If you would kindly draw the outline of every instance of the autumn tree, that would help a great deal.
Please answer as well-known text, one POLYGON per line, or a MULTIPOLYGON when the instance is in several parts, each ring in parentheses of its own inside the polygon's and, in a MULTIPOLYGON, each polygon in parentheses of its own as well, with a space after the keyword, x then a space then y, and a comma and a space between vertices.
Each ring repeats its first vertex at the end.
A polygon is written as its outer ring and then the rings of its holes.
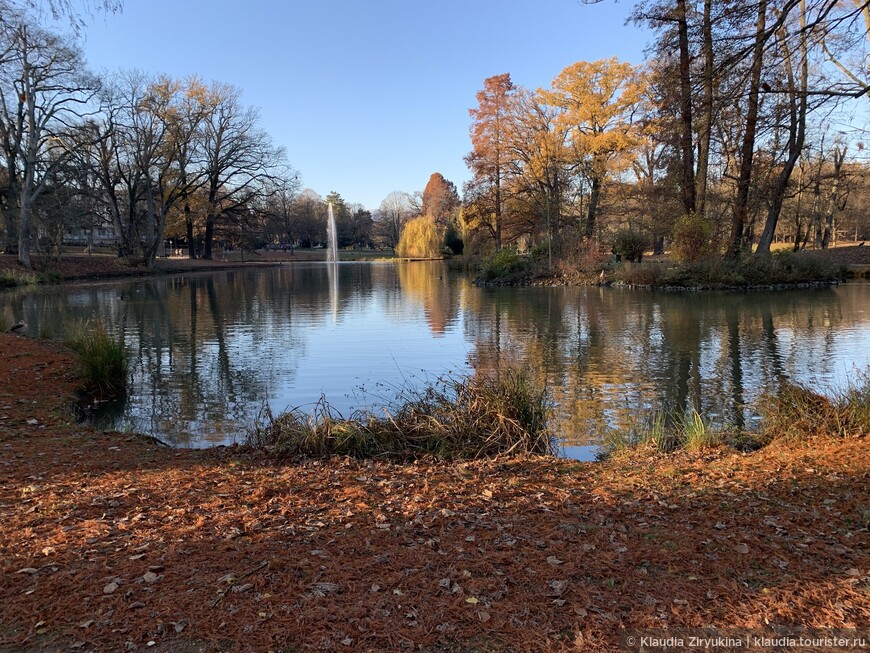
POLYGON ((461 202, 455 185, 444 177, 441 173, 436 172, 431 175, 422 194, 422 214, 431 216, 440 227, 444 229, 455 216, 461 202))
POLYGON ((627 155, 635 143, 635 112, 642 88, 642 82, 639 70, 627 63, 612 59, 593 62, 578 62, 569 66, 553 79, 550 90, 541 92, 542 98, 557 109, 556 124, 565 130, 567 137, 574 169, 588 180, 590 189, 583 231, 584 238, 591 239, 593 235, 601 196, 602 187, 610 174, 629 165, 627 155))
POLYGON ((512 196, 529 207, 531 211, 516 211, 521 215, 529 215, 523 227, 516 226, 517 231, 524 231, 531 234, 541 230, 545 231, 549 264, 552 268, 554 233, 558 239, 562 226, 562 209, 565 189, 569 183, 569 176, 566 164, 566 128, 556 123, 557 109, 546 103, 540 90, 536 94, 524 88, 518 88, 514 114, 514 126, 510 133, 511 162, 514 167, 511 174, 512 196))
POLYGON ((406 258, 431 258, 439 256, 442 238, 434 219, 430 216, 425 215, 414 218, 404 225, 396 250, 397 255, 406 258))
POLYGON ((470 133, 473 150, 464 158, 473 175, 466 187, 466 193, 477 205, 477 213, 484 217, 479 224, 488 230, 498 251, 502 246, 503 212, 504 202, 503 189, 509 161, 507 141, 513 99, 516 91, 509 74, 505 73, 484 79, 484 88, 475 95, 479 106, 469 110, 472 121, 470 133))

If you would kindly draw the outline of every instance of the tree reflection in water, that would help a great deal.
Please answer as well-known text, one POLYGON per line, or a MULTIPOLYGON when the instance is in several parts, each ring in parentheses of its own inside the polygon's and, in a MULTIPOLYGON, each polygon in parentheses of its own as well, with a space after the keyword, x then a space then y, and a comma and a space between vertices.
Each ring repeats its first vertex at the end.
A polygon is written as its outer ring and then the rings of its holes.
POLYGON ((346 413, 360 403, 359 385, 389 395, 389 388, 422 383, 445 373, 495 368, 509 361, 520 363, 548 383, 557 406, 556 432, 571 446, 597 442, 604 428, 625 428, 655 408, 674 418, 695 409, 717 425, 750 426, 755 418, 752 403, 764 389, 774 389, 784 378, 842 387, 852 370, 870 364, 867 305, 870 285, 852 284, 833 289, 783 291, 775 293, 675 293, 606 288, 475 288, 467 277, 450 274, 442 263, 341 263, 330 273, 324 264, 297 264, 287 267, 135 280, 4 293, 0 318, 11 324, 23 319, 34 336, 45 331, 62 337, 64 323, 100 319, 112 332, 122 332, 131 356, 132 389, 126 402, 104 415, 104 426, 150 433, 175 444, 205 446, 241 439, 267 401, 274 411, 313 404, 324 392, 333 406, 346 413))

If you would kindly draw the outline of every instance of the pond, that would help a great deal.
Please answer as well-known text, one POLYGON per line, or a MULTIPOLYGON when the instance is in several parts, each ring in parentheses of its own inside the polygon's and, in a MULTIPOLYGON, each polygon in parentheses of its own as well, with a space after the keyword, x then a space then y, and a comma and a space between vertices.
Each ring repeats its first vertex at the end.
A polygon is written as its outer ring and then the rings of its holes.
POLYGON ((870 365, 870 284, 854 283, 834 288, 745 293, 735 292, 678 293, 614 288, 476 288, 467 276, 449 272, 441 262, 427 263, 341 263, 336 267, 318 263, 41 288, 0 294, 0 315, 9 323, 25 320, 30 335, 60 337, 70 323, 99 320, 122 337, 132 356, 130 396, 100 415, 98 426, 151 434, 173 445, 202 447, 241 441, 267 405, 275 414, 289 408, 311 409, 321 396, 346 417, 355 407, 384 405, 402 387, 419 387, 444 375, 519 363, 548 383, 557 408, 554 426, 568 456, 590 459, 607 428, 626 428, 654 409, 677 413, 695 409, 719 425, 751 425, 756 418, 753 402, 783 379, 797 380, 826 391, 844 388, 870 365))

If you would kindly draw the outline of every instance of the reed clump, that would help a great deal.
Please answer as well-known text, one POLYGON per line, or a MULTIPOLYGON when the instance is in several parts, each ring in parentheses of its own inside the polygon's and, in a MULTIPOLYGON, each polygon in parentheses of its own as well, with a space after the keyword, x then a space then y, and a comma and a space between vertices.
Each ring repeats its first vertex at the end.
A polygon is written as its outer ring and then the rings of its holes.
POLYGON ((357 411, 346 419, 331 408, 325 398, 321 398, 311 414, 296 409, 274 417, 269 411, 248 437, 248 444, 286 455, 317 456, 345 455, 360 458, 390 458, 413 459, 431 456, 441 459, 475 459, 513 454, 553 454, 553 440, 547 426, 552 406, 546 388, 532 381, 526 372, 514 368, 490 374, 480 374, 454 379, 440 379, 421 390, 406 389, 379 414, 370 410, 357 411))
POLYGON ((738 448, 745 448, 739 444, 734 430, 714 428, 698 411, 694 409, 685 414, 671 415, 664 411, 658 410, 651 411, 644 420, 631 425, 627 430, 612 430, 606 434, 603 450, 603 457, 609 456, 616 452, 643 446, 650 446, 660 452, 667 453, 679 450, 697 451, 722 445, 732 445, 738 448))
POLYGON ((750 430, 730 427, 716 427, 695 410, 676 416, 660 411, 652 411, 643 419, 624 430, 613 430, 605 434, 601 457, 606 458, 618 452, 644 446, 648 446, 665 453, 681 450, 696 451, 719 446, 725 446, 742 451, 756 450, 778 439, 797 441, 817 436, 832 437, 862 437, 870 434, 870 376, 865 373, 858 376, 859 380, 842 392, 825 395, 800 384, 784 381, 776 391, 760 397, 756 407, 761 419, 758 428, 750 430))
POLYGON ((40 278, 38 274, 34 272, 12 269, 0 270, 0 289, 22 286, 36 285, 40 282, 40 278))
POLYGON ((68 346, 77 354, 80 372, 85 382, 85 391, 90 394, 106 397, 118 396, 126 392, 129 367, 127 354, 122 341, 108 333, 102 323, 82 324, 72 328, 66 342, 68 346))
POLYGON ((870 379, 864 374, 846 390, 828 397, 800 384, 784 382, 776 393, 769 394, 760 402, 762 435, 768 440, 779 438, 801 440, 817 435, 823 435, 839 437, 862 436, 870 433, 870 379))

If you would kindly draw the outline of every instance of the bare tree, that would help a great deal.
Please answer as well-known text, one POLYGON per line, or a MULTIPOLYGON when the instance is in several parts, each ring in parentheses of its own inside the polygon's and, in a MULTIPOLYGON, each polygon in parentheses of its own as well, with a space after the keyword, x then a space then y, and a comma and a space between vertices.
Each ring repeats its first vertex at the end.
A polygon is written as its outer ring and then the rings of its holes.
POLYGON ((376 215, 376 231, 380 244, 391 248, 394 253, 400 238, 403 227, 411 217, 415 214, 408 193, 397 191, 392 191, 382 201, 376 215))
POLYGON ((270 136, 260 128, 258 110, 242 107, 239 89, 229 85, 215 83, 209 90, 206 100, 208 108, 199 134, 200 146, 204 159, 205 186, 208 200, 208 208, 205 227, 204 258, 211 260, 216 221, 232 214, 235 209, 253 202, 266 191, 270 182, 275 180, 285 157, 285 151, 273 144, 270 136))
POLYGON ((83 72, 84 66, 79 50, 59 37, 21 18, 17 21, 6 20, 0 23, 0 49, 2 60, 0 67, 0 130, 8 174, 7 202, 10 212, 17 208, 18 259, 22 265, 31 268, 31 218, 34 204, 45 189, 52 173, 72 156, 76 127, 89 112, 89 103, 97 91, 97 80, 83 72))

